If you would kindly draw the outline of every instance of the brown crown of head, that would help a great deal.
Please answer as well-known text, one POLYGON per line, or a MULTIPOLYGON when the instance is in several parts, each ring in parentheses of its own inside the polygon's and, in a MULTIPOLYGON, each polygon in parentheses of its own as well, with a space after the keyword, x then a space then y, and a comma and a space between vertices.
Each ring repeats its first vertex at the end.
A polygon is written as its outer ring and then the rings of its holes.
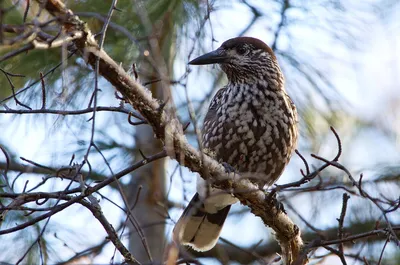
POLYGON ((189 62, 189 64, 195 65, 214 64, 220 64, 221 68, 227 75, 229 80, 234 82, 257 78, 261 78, 269 74, 267 72, 281 73, 280 69, 277 63, 277 60, 271 48, 262 41, 256 38, 248 37, 236 37, 238 38, 233 38, 226 41, 216 50, 203 55, 189 62))

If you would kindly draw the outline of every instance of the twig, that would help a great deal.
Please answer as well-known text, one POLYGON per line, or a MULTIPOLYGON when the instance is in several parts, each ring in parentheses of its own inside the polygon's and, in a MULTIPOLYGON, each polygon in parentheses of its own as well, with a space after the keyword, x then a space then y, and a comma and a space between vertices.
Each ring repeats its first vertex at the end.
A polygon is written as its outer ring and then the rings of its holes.
MULTIPOLYGON (((120 107, 113 107, 99 106, 96 108, 92 108, 92 107, 84 109, 78 110, 70 110, 48 109, 43 109, 21 110, 16 110, 12 109, 0 110, 0 114, 18 114, 22 115, 29 114, 48 114, 65 115, 63 116, 72 115, 79 115, 88 113, 92 113, 93 111, 102 112, 116 112, 128 114, 132 113, 128 110, 120 107)), ((130 115, 134 116, 133 114, 130 115)))
POLYGON ((26 21, 30 6, 30 0, 27 0, 26 2, 26 6, 23 17, 23 22, 25 23, 26 21))
POLYGON ((303 173, 302 168, 300 171, 304 178, 305 176, 306 178, 306 175, 310 175, 310 171, 308 163, 306 160, 296 148, 295 152, 300 158, 303 162, 305 166, 306 170, 306 172, 304 175, 304 171, 303 173))
POLYGON ((108 234, 108 238, 112 241, 116 248, 118 249, 125 259, 125 262, 129 264, 136 264, 140 265, 141 263, 134 258, 133 256, 120 240, 118 236, 118 235, 113 227, 108 221, 102 212, 100 208, 96 207, 93 207, 93 205, 82 200, 80 203, 92 212, 95 218, 100 222, 107 233, 108 234))
POLYGON ((280 13, 280 21, 274 33, 274 40, 271 46, 271 48, 274 52, 277 48, 277 44, 279 35, 280 35, 281 31, 284 26, 286 22, 286 13, 289 9, 291 7, 289 1, 290 0, 284 0, 282 3, 282 5, 280 13))
POLYGON ((379 260, 377 264, 378 265, 380 265, 382 260, 385 249, 389 241, 390 241, 389 238, 385 241, 385 242, 381 252, 379 260))
POLYGON ((282 185, 275 185, 275 188, 271 190, 270 194, 268 196, 270 199, 277 192, 283 190, 294 187, 298 187, 310 181, 316 177, 321 172, 326 168, 331 165, 337 167, 346 172, 349 176, 349 178, 354 180, 351 175, 349 171, 343 166, 337 162, 337 161, 341 155, 341 141, 339 136, 334 128, 330 127, 331 130, 334 134, 336 138, 338 146, 338 151, 336 155, 332 161, 330 161, 317 155, 311 154, 311 156, 326 163, 313 172, 310 173, 308 163, 305 158, 301 155, 299 151, 295 151, 299 156, 305 165, 307 174, 305 174, 301 169, 300 171, 303 176, 300 180, 286 184, 282 185))
MULTIPOLYGON (((324 241, 320 241, 320 243, 318 244, 315 245, 317 246, 326 246, 338 244, 346 242, 352 242, 358 239, 365 238, 372 236, 381 235, 387 235, 388 231, 389 232, 388 228, 384 228, 386 229, 376 229, 368 232, 362 233, 355 235, 349 236, 342 239, 337 239, 324 241)), ((392 230, 396 231, 400 231, 400 226, 396 226, 392 227, 392 230)))
MULTIPOLYGON (((76 50, 74 50, 64 59, 59 63, 43 75, 43 77, 45 77, 51 74, 62 65, 71 57, 78 51, 76 50)), ((26 91, 34 86, 39 82, 42 80, 40 78, 28 85, 28 86, 18 90, 15 94, 15 96, 16 96, 26 91)), ((5 102, 14 97, 14 95, 12 95, 1 100, 0 103, 1 104, 5 102)), ((3 60, 3 56, 0 60, 1 63, 3 60)), ((12 57, 11 55, 10 57, 12 57)))
MULTIPOLYGON (((93 146, 102 157, 104 162, 105 162, 110 171, 111 175, 115 178, 115 183, 116 183, 122 199, 123 199, 126 209, 127 214, 127 218, 131 221, 132 225, 136 228, 141 238, 141 242, 147 253, 148 257, 151 262, 153 261, 152 256, 149 250, 148 244, 143 232, 140 227, 140 224, 132 213, 131 209, 129 207, 129 203, 123 188, 119 182, 115 177, 110 165, 105 157, 99 148, 93 142, 93 146)), ((145 158, 141 161, 147 161, 147 158, 145 158)))
POLYGON ((133 117, 138 118, 136 114, 136 116, 131 112, 129 112, 128 117, 128 121, 131 125, 135 126, 144 124, 148 124, 147 123, 146 121, 142 119, 141 121, 137 122, 132 121, 132 117, 135 116, 133 117))
MULTIPOLYGON (((350 197, 347 193, 343 193, 342 206, 341 214, 339 219, 337 219, 339 223, 338 230, 338 237, 339 239, 343 239, 344 233, 343 229, 345 214, 346 216, 347 204, 347 203, 350 197)), ((347 265, 346 261, 344 257, 344 247, 343 243, 340 243, 339 245, 339 249, 338 254, 341 259, 343 265, 347 265)))
POLYGON ((20 159, 37 167, 51 171, 52 171, 52 169, 48 167, 35 162, 22 157, 20 157, 20 159))
POLYGON ((6 159, 6 166, 4 170, 4 180, 5 178, 6 186, 11 190, 12 190, 12 186, 11 188, 8 178, 8 171, 10 167, 10 158, 7 152, 3 146, 1 145, 0 144, 0 149, 3 153, 6 159))
POLYGON ((333 248, 328 246, 325 246, 323 247, 332 253, 338 256, 340 259, 343 265, 347 265, 344 255, 344 253, 333 248))
POLYGON ((42 90, 42 105, 41 110, 46 109, 46 92, 44 79, 43 74, 41 71, 40 73, 41 86, 42 90))
MULTIPOLYGON (((74 203, 109 185, 114 182, 114 181, 147 164, 150 162, 166 157, 166 151, 161 152, 156 154, 148 157, 147 161, 140 161, 108 178, 104 180, 92 187, 88 187, 85 191, 85 193, 72 198, 71 200, 64 204, 54 207, 52 211, 43 215, 34 218, 24 223, 11 228, 0 230, 0 235, 5 234, 11 233, 25 228, 38 222, 68 207, 74 203)), ((36 201, 44 196, 48 198, 60 198, 65 195, 79 192, 81 191, 80 187, 66 191, 55 192, 49 193, 32 193, 26 194, 4 193, 0 193, 0 198, 13 198, 19 200, 14 200, 13 204, 23 203, 30 198, 35 198, 30 200, 36 201)))
POLYGON ((30 110, 32 109, 28 106, 22 103, 17 99, 15 91, 15 87, 11 79, 10 80, 10 76, 15 77, 25 77, 22 75, 9 73, 4 70, 0 68, 0 71, 5 75, 10 86, 12 91, 12 94, 16 104, 24 107, 30 110))

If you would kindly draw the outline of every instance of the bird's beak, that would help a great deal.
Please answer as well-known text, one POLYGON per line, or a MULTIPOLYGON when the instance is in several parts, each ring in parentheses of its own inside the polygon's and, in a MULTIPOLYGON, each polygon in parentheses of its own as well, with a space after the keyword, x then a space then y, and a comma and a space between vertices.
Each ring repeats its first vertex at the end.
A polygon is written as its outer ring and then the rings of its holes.
POLYGON ((194 59, 187 64, 196 65, 214 64, 217 63, 223 63, 228 61, 228 56, 227 56, 225 51, 221 49, 217 49, 217 50, 210 52, 194 59))

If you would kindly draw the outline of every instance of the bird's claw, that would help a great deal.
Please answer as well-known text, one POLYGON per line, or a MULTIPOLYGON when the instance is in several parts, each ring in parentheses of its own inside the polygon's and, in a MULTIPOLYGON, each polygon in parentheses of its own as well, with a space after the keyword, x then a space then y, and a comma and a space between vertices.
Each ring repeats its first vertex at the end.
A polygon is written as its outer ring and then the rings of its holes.
POLYGON ((284 204, 277 199, 276 192, 272 197, 272 199, 271 197, 272 202, 278 211, 282 211, 283 213, 287 214, 284 207, 284 204))
POLYGON ((164 110, 169 100, 169 99, 168 97, 165 101, 161 100, 159 100, 160 102, 159 101, 159 106, 157 110, 159 113, 162 113, 164 110))
POLYGON ((225 162, 220 163, 224 166, 226 174, 227 173, 235 173, 236 171, 234 167, 233 167, 229 164, 225 162))

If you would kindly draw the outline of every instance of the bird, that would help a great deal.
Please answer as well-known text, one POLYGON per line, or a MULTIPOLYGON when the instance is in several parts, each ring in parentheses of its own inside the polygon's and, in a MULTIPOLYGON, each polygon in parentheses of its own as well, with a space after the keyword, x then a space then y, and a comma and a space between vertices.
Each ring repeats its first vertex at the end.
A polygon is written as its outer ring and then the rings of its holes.
MULTIPOLYGON (((295 105, 287 93, 284 86, 284 77, 273 50, 261 40, 251 37, 236 37, 223 42, 219 48, 190 61, 189 65, 197 65, 218 64, 227 77, 228 81, 227 85, 219 89, 211 101, 209 108, 204 119, 202 131, 202 145, 204 152, 223 164, 227 170, 234 170, 242 177, 250 180, 262 189, 266 186, 271 186, 281 175, 285 167, 288 163, 297 144, 298 132, 298 118, 295 105)), ((232 204, 238 201, 232 194, 213 188, 208 182, 198 177, 197 186, 197 192, 192 199, 175 225, 173 233, 174 241, 192 248, 196 251, 203 252, 212 249, 216 244, 219 238, 221 230, 232 204)))

